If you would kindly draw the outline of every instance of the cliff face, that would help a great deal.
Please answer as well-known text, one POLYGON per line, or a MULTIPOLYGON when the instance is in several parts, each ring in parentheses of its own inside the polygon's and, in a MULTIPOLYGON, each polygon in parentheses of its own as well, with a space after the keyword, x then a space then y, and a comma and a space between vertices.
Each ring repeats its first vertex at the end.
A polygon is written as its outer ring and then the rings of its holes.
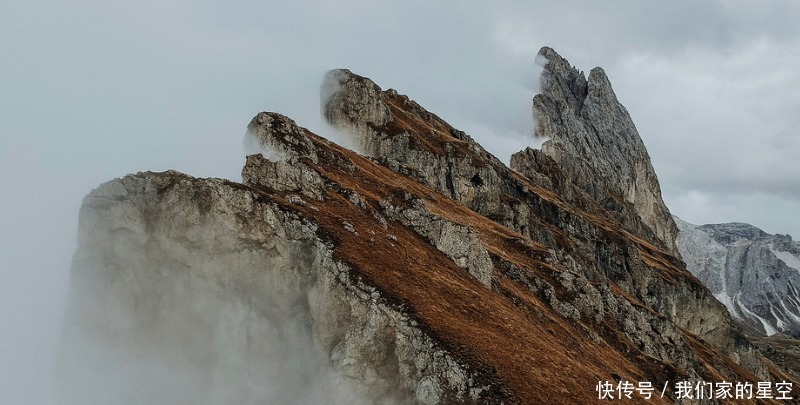
POLYGON ((606 212, 641 235, 649 235, 669 252, 677 256, 675 241, 677 228, 662 199, 660 186, 646 149, 627 111, 618 101, 607 76, 601 68, 592 69, 587 79, 551 48, 543 48, 539 54, 547 60, 542 79, 542 93, 533 98, 534 116, 537 123, 536 135, 551 138, 542 145, 542 153, 555 161, 571 183, 599 203, 606 212))
POLYGON ((728 309, 733 316, 757 333, 770 335, 780 332, 800 338, 800 245, 787 235, 771 235, 751 225, 739 223, 716 224, 697 226, 677 219, 679 229, 678 246, 689 270, 708 286, 711 291, 728 309))
MULTIPOLYGON (((141 173, 106 183, 87 196, 81 211, 80 245, 74 262, 68 324, 65 331, 62 370, 89 369, 81 373, 65 373, 66 395, 75 403, 86 403, 96 378, 116 379, 103 373, 117 359, 136 358, 136 364, 159 375, 182 376, 177 385, 187 389, 199 383, 191 397, 177 389, 154 389, 149 373, 137 373, 129 390, 108 396, 141 399, 141 388, 172 402, 215 403, 231 395, 235 403, 327 402, 336 403, 589 403, 597 400, 596 382, 617 380, 665 382, 691 378, 712 381, 750 381, 789 377, 759 354, 743 336, 725 309, 674 255, 669 223, 658 213, 657 183, 644 153, 632 156, 628 163, 591 162, 608 158, 604 155, 582 156, 584 166, 629 165, 632 171, 618 182, 603 177, 591 188, 575 174, 568 147, 557 156, 529 150, 515 156, 515 171, 505 166, 465 134, 394 90, 384 91, 369 79, 338 69, 327 74, 322 91, 322 109, 331 124, 351 134, 367 156, 350 151, 312 133, 279 113, 259 113, 248 126, 248 139, 265 152, 248 156, 240 183, 192 177, 175 172, 141 173), (627 194, 609 209, 605 198, 624 189, 627 194)), ((635 133, 590 114, 580 121, 608 129, 606 137, 623 131, 628 143, 641 144, 635 133)), ((544 79, 564 81, 552 73, 544 79)))

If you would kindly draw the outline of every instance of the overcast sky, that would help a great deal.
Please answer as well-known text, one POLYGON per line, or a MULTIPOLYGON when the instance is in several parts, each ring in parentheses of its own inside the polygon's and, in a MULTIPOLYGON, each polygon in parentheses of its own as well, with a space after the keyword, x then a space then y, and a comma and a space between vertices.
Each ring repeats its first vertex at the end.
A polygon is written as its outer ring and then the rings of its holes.
POLYGON ((193 175, 237 179, 244 160, 241 141, 246 124, 259 110, 277 111, 326 136, 336 136, 320 121, 318 90, 324 71, 343 66, 375 80, 383 88, 396 88, 478 140, 502 159, 532 143, 531 101, 539 79, 534 57, 540 47, 548 44, 582 70, 603 66, 621 102, 628 108, 651 155, 670 211, 691 223, 749 222, 771 233, 788 233, 800 238, 800 113, 800 3, 792 1, 571 1, 461 2, 402 1, 391 5, 368 1, 253 1, 235 2, 142 0, 134 2, 77 0, 6 2, 0 5, 0 250, 0 329, 0 393, 12 393, 11 403, 46 403, 54 397, 47 386, 55 356, 81 197, 99 183, 134 171, 177 169, 193 175))

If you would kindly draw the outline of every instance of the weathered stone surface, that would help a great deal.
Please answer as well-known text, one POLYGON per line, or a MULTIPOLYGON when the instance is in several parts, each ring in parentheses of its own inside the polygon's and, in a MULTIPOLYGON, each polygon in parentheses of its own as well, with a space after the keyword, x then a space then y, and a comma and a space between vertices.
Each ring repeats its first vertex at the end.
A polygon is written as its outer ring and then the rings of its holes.
POLYGON ((413 199, 409 205, 393 205, 390 201, 382 200, 383 214, 390 218, 401 222, 429 240, 435 246, 453 260, 459 267, 464 268, 474 277, 487 287, 491 288, 493 275, 493 263, 488 253, 474 230, 466 226, 458 224, 430 213, 421 199, 413 199))
POLYGON ((800 245, 788 235, 771 235, 749 224, 737 223, 693 225, 676 218, 680 231, 678 238, 678 247, 686 261, 687 269, 697 276, 728 309, 733 317, 749 327, 754 333, 771 335, 780 332, 800 338, 800 245))
POLYGON ((242 172, 242 179, 244 184, 269 184, 277 190, 298 192, 315 199, 321 199, 323 191, 323 181, 317 172, 300 163, 304 159, 317 164, 317 157, 315 147, 303 134, 304 129, 298 127, 294 121, 280 114, 272 114, 262 113, 255 116, 248 126, 247 140, 265 152, 260 155, 250 155, 242 172))
POLYGON ((627 111, 618 101, 607 76, 601 68, 593 68, 588 79, 551 48, 544 47, 538 54, 547 60, 541 78, 542 92, 534 97, 533 107, 537 136, 551 138, 543 144, 541 151, 557 163, 570 182, 586 192, 619 221, 627 225, 638 216, 670 253, 677 254, 675 243, 677 228, 661 197, 660 187, 648 153, 627 111))

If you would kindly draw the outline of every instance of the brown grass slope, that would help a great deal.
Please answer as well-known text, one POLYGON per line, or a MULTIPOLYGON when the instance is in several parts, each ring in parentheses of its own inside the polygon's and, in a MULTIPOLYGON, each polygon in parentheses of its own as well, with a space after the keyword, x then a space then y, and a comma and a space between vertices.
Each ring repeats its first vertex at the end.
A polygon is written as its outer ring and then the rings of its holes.
MULTIPOLYGON (((302 163, 316 172, 325 180, 324 199, 302 205, 289 203, 286 196, 294 192, 272 190, 268 185, 252 185, 266 198, 320 225, 320 235, 335 245, 335 258, 348 264, 360 277, 380 290, 384 296, 413 316, 443 347, 496 388, 484 402, 541 403, 598 403, 595 387, 600 380, 652 381, 656 384, 683 378, 691 373, 645 353, 610 320, 599 323, 565 318, 516 274, 509 274, 510 267, 523 272, 527 279, 539 278, 558 286, 557 275, 565 269, 552 262, 547 247, 476 212, 415 180, 384 167, 375 160, 362 156, 303 130, 301 136, 312 143, 317 163, 306 157, 308 144, 296 151, 302 163), (431 213, 474 230, 496 264, 491 288, 485 287, 423 237, 397 221, 390 221, 385 228, 375 215, 381 211, 381 201, 403 206, 413 199, 422 200, 431 213), (347 198, 355 192, 360 196, 366 207, 353 203, 347 198), (344 222, 350 223, 357 234, 343 226, 344 222)), ((623 230, 613 221, 596 212, 585 212, 560 199, 557 195, 520 177, 539 197, 588 222, 639 250, 645 265, 667 281, 682 280, 703 288, 676 260, 654 245, 623 230)), ((684 331, 704 369, 703 375, 709 381, 720 379, 757 382, 757 377, 688 331, 684 331)), ((457 144, 462 141, 448 136, 449 129, 435 116, 436 124, 426 127, 411 114, 404 114, 394 105, 393 115, 404 117, 393 122, 404 131, 425 134, 416 136, 419 147, 436 152, 443 150, 442 142, 457 144)), ((646 305, 611 281, 612 292, 620 299, 644 309, 646 305)), ((297 148, 304 143, 286 141, 283 148, 297 148)), ((560 234, 564 232, 543 220, 541 224, 560 234)), ((458 153, 475 154, 469 147, 458 147, 458 153)), ((656 403, 673 401, 665 398, 649 401, 656 403)), ((569 238, 564 235, 564 249, 568 249, 569 238)), ((264 159, 259 156, 250 156, 254 161, 264 159)))

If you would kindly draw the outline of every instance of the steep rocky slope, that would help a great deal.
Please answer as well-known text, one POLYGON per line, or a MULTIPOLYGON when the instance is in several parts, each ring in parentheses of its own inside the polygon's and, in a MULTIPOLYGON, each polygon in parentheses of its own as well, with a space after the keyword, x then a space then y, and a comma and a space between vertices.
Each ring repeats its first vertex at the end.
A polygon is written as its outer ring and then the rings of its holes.
POLYGON ((737 223, 693 225, 676 218, 679 228, 678 247, 686 263, 687 269, 697 276, 728 309, 732 315, 758 333, 770 335, 781 332, 800 338, 800 243, 793 241, 790 235, 771 235, 749 224, 737 223))
MULTIPOLYGON (((539 55, 548 61, 543 73, 542 92, 533 99, 534 117, 537 122, 536 135, 551 138, 542 145, 542 153, 555 161, 571 184, 586 192, 591 199, 599 203, 606 213, 641 235, 654 235, 648 239, 662 243, 670 253, 676 254, 675 240, 677 229, 662 199, 659 182, 650 161, 649 155, 627 111, 618 101, 605 72, 600 67, 592 69, 587 79, 551 48, 543 48, 539 55)), ((572 194, 567 187, 562 187, 560 191, 572 194)))
MULTIPOLYGON (((511 170, 466 135, 395 90, 384 91, 368 79, 343 70, 328 73, 322 91, 323 112, 331 124, 351 134, 368 157, 340 147, 277 113, 259 113, 248 126, 248 137, 265 152, 248 156, 240 183, 192 177, 175 172, 134 174, 106 183, 87 196, 81 211, 79 248, 75 258, 62 364, 66 397, 76 404, 97 396, 96 382, 128 377, 126 389, 99 393, 140 403, 143 389, 157 402, 184 403, 277 403, 596 403, 598 381, 754 381, 791 378, 749 344, 721 304, 685 267, 675 254, 672 218, 666 215, 646 153, 626 153, 583 155, 586 149, 566 147, 559 153, 528 150, 514 156, 511 170), (118 359, 134 362, 137 372, 125 372, 118 359), (616 165, 631 169, 617 181, 618 170, 599 170, 616 165), (584 178, 592 166, 596 182, 584 178)), ((585 109, 542 109, 533 100, 537 117, 593 126, 625 151, 640 151, 641 139, 623 122, 626 140, 614 141, 617 124, 597 121, 625 117, 603 75, 601 117, 585 109)), ((543 76, 546 97, 573 100, 581 92, 558 96, 559 83, 582 83, 564 60, 547 47, 541 51, 550 61, 543 76)), ((648 402, 672 403, 672 393, 648 402)))

